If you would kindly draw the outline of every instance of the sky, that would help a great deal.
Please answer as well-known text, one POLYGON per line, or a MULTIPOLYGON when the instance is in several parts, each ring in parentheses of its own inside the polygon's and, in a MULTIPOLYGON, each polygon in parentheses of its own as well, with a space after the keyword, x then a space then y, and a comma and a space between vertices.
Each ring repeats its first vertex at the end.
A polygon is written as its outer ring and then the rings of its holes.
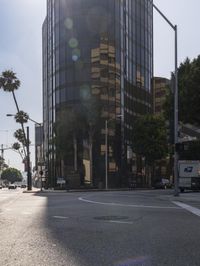
MULTIPOLYGON (((17 75, 21 82, 21 86, 16 94, 20 109, 28 113, 30 117, 38 122, 42 122, 42 26, 46 13, 46 0, 0 0, 0 30, 1 34, 0 41, 0 73, 6 69, 12 69, 17 75)), ((199 17, 200 4, 200 0, 154 0, 154 4, 160 9, 171 22, 178 27, 178 62, 180 63, 184 61, 187 56, 191 59, 197 57, 200 53, 200 36, 198 28, 200 24, 200 15, 199 17)), ((154 9, 154 76, 170 77, 170 73, 174 70, 174 31, 154 9)), ((11 94, 0 91, 0 143, 9 148, 16 141, 13 136, 14 131, 21 127, 15 122, 13 117, 6 117, 7 113, 16 114, 16 109, 11 94)), ((4 156, 7 164, 11 167, 15 167, 23 171, 23 165, 20 156, 16 153, 10 150, 6 150, 4 156)), ((34 144, 34 124, 29 122, 31 143, 34 144)), ((34 166, 34 146, 31 146, 31 159, 34 166)))

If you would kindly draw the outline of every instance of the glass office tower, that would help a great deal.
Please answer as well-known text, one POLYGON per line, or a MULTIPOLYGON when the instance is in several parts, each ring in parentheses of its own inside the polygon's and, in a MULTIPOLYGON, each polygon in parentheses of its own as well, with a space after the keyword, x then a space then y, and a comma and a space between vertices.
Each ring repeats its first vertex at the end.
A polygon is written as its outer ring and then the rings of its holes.
POLYGON ((82 145, 79 158, 84 165, 85 179, 96 185, 100 183, 104 186, 105 172, 104 158, 105 154, 105 120, 109 121, 108 126, 108 170, 110 177, 110 185, 116 186, 121 185, 122 180, 117 179, 115 174, 121 168, 120 164, 127 159, 127 151, 131 149, 134 117, 152 112, 151 80, 153 73, 153 0, 47 0, 47 14, 43 26, 43 89, 44 147, 49 176, 50 185, 55 185, 56 177, 66 175, 62 172, 67 169, 65 160, 59 160, 56 149, 54 128, 61 115, 61 108, 74 108, 89 98, 95 97, 101 105, 101 110, 99 122, 100 127, 98 136, 94 139, 92 167, 88 149, 88 140, 78 140, 78 146, 82 145), (112 143, 116 143, 116 136, 120 136, 120 147, 117 159, 115 148, 112 143), (91 181, 91 170, 93 175, 91 181))

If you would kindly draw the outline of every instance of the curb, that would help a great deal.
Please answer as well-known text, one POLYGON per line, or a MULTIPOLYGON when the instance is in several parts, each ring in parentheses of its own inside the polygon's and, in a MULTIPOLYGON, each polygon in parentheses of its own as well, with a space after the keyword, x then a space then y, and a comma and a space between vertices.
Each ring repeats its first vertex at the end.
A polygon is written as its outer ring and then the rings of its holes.
POLYGON ((22 193, 65 193, 82 192, 107 192, 124 191, 141 191, 154 190, 150 188, 151 189, 140 188, 132 189, 126 188, 122 188, 120 189, 106 189, 108 190, 102 189, 79 189, 63 190, 44 190, 40 191, 42 190, 30 191, 25 191, 22 193))

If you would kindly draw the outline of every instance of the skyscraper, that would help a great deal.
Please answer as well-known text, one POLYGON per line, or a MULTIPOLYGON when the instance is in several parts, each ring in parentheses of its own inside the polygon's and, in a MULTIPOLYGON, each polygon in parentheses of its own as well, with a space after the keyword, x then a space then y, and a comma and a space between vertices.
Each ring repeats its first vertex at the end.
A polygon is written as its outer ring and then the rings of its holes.
POLYGON ((110 184, 122 185, 115 174, 127 158, 127 150, 131 149, 132 141, 133 121, 135 117, 152 111, 151 81, 153 74, 153 0, 147 0, 55 0, 47 0, 47 14, 43 26, 43 89, 44 147, 49 174, 49 182, 55 186, 56 176, 64 175, 67 163, 64 157, 60 159, 58 155, 58 147, 55 143, 56 135, 54 128, 61 116, 61 109, 66 108, 74 108, 93 98, 100 104, 99 124, 98 131, 93 140, 92 153, 92 161, 87 150, 91 146, 87 140, 77 140, 72 157, 76 157, 75 147, 82 145, 77 165, 84 164, 84 173, 87 179, 96 185, 101 181, 104 185, 105 173, 104 157, 105 151, 105 120, 109 121, 108 126, 108 137, 109 141, 108 148, 108 171, 110 175, 110 184), (120 147, 116 152, 116 146, 120 147))

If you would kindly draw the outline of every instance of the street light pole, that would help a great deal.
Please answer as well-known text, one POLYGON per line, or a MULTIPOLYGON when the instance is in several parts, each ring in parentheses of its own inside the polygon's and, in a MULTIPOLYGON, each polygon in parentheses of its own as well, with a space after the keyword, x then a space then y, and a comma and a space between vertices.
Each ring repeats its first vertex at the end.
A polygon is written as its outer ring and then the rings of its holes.
POLYGON ((174 73, 175 79, 174 98, 174 181, 175 185, 174 196, 179 196, 179 187, 178 168, 178 157, 179 157, 177 149, 178 139, 178 58, 177 39, 177 25, 173 25, 163 13, 159 10, 155 4, 153 4, 153 6, 156 10, 164 19, 171 27, 174 31, 175 35, 175 48, 174 46, 175 52, 174 56, 175 68, 174 73))
POLYGON ((178 169, 178 164, 179 156, 178 152, 176 148, 178 141, 178 64, 177 59, 178 55, 177 44, 177 26, 176 24, 174 28, 175 32, 175 82, 174 101, 174 142, 175 146, 174 159, 174 175, 175 187, 174 196, 179 196, 179 186, 178 169))
POLYGON ((32 190, 32 181, 31 174, 30 161, 30 157, 29 144, 30 146, 29 137, 29 128, 27 125, 27 136, 26 140, 27 152, 27 183, 28 187, 27 185, 27 190, 32 190))
MULTIPOLYGON (((108 149, 109 151, 108 144, 108 123, 113 120, 116 118, 110 118, 112 119, 105 120, 105 188, 107 191, 108 187, 108 149)), ((115 117, 117 118, 115 119, 122 117, 122 115, 120 114, 115 117)))
POLYGON ((108 121, 106 118, 105 123, 105 188, 107 191, 108 187, 108 121))

